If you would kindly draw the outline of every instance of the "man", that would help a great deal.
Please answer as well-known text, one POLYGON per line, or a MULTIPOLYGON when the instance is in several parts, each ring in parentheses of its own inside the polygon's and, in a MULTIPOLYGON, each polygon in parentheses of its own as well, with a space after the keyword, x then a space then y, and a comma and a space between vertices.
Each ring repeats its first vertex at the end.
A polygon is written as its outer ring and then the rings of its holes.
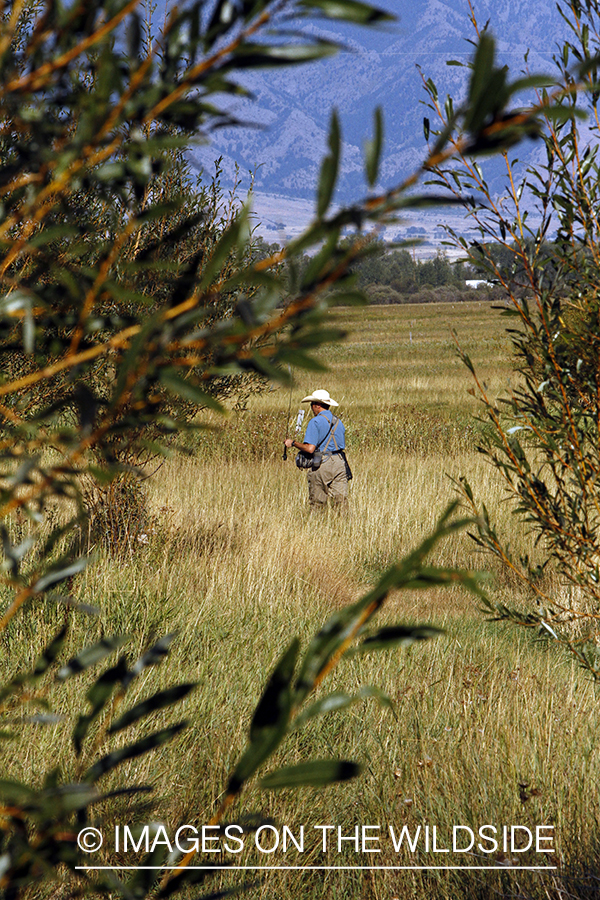
POLYGON ((330 407, 339 407, 338 403, 332 399, 327 391, 320 389, 302 399, 302 403, 310 403, 313 417, 308 424, 303 443, 289 438, 285 439, 285 446, 289 449, 294 448, 309 455, 314 455, 316 449, 322 453, 322 462, 316 470, 308 469, 308 477, 309 503, 312 511, 321 511, 326 508, 328 500, 340 511, 345 511, 348 503, 348 481, 345 454, 345 431, 343 423, 330 411, 330 407))

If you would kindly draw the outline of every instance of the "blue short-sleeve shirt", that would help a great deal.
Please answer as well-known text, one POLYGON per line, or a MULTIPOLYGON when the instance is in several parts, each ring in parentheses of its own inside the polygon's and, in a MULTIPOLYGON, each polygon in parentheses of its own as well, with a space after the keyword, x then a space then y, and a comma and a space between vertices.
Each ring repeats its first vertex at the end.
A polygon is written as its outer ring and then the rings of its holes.
MULTIPOLYGON (((310 420, 306 429, 304 440, 305 443, 312 444, 316 447, 320 441, 324 442, 334 420, 332 412, 324 410, 310 420)), ((333 452, 337 449, 345 449, 345 430, 343 424, 340 419, 335 430, 334 441, 330 436, 326 446, 322 443, 319 447, 320 452, 333 452)))

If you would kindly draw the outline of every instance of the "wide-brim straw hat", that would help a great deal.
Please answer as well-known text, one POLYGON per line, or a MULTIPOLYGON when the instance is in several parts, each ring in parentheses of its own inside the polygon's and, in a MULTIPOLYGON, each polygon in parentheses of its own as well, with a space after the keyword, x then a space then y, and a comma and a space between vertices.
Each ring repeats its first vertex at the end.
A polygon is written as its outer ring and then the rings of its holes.
POLYGON ((303 398, 301 402, 317 402, 329 406, 338 407, 339 403, 332 399, 327 391, 320 389, 314 391, 312 394, 303 398))

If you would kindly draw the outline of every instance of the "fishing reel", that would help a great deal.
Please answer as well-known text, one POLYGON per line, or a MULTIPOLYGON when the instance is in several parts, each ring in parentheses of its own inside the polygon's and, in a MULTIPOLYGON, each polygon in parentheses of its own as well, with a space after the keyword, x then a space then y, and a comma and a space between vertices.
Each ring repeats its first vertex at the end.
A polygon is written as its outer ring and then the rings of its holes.
MULTIPOLYGON (((295 428, 294 436, 294 440, 296 439, 301 430, 303 421, 305 414, 305 410, 300 408, 297 418, 295 428)), ((283 460, 286 461, 287 459, 287 448, 284 443, 283 460)))

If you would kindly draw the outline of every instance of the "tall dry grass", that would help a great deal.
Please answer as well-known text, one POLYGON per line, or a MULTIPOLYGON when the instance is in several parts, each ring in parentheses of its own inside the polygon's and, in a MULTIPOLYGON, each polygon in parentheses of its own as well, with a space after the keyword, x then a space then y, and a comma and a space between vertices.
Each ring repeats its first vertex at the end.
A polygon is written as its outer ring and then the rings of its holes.
MULTIPOLYGON (((179 630, 170 666, 149 671, 137 694, 181 680, 199 680, 199 687, 181 706, 191 725, 180 740, 127 765, 127 778, 154 785, 160 813, 173 831, 182 822, 205 824, 244 744, 249 718, 271 667, 294 634, 306 643, 334 609, 358 598, 389 565, 419 543, 454 496, 451 478, 465 474, 507 531, 515 527, 493 471, 475 449, 478 435, 468 378, 457 360, 449 327, 454 327, 493 391, 503 390, 510 377, 510 361, 499 315, 483 304, 335 310, 331 318, 350 329, 347 341, 322 353, 332 370, 325 376, 299 378, 294 399, 322 385, 340 400, 353 470, 349 517, 307 515, 305 478, 290 461, 281 460, 288 396, 282 389, 265 393, 213 431, 201 432, 192 456, 173 456, 147 484, 152 526, 134 553, 90 567, 75 586, 78 597, 101 606, 99 621, 77 619, 71 636, 72 648, 103 633, 131 633, 132 652, 141 650, 150 635, 179 630)), ((365 766, 360 781, 316 791, 246 792, 233 814, 252 811, 293 829, 332 822, 351 833, 356 825, 436 826, 446 835, 454 825, 555 825, 558 872, 464 871, 282 871, 265 874, 254 895, 272 898, 506 897, 595 897, 600 859, 597 846, 599 755, 595 721, 597 702, 593 688, 569 661, 527 634, 487 621, 473 598, 455 590, 395 593, 382 613, 382 622, 432 623, 446 630, 443 637, 407 650, 345 659, 320 691, 357 691, 362 684, 377 685, 394 701, 394 713, 369 699, 327 720, 318 719, 284 745, 273 764, 290 764, 313 756, 358 758, 365 766)), ((44 771, 49 757, 67 758, 68 728, 41 729, 8 760, 7 774, 44 771)), ((18 647, 29 641, 32 658, 61 616, 53 610, 26 616, 7 633, 1 666, 10 668, 18 647)), ((303 855, 269 856, 266 863, 371 865, 374 857, 348 848, 324 859, 313 839, 303 855)), ((478 570, 487 566, 465 534, 440 546, 435 561, 478 570)), ((388 838, 376 865, 440 864, 422 849, 412 857, 393 853, 388 838)), ((507 574, 496 571, 488 589, 508 602, 526 602, 507 574)), ((491 858, 480 855, 445 855, 444 864, 488 864, 491 858)), ((114 822, 128 822, 127 800, 103 810, 114 822)), ((61 697, 62 712, 72 721, 75 686, 66 686, 61 697)), ((157 713, 147 727, 158 728, 173 719, 171 713, 157 713)), ((86 751, 88 757, 110 746, 97 729, 98 743, 86 751)), ((548 861, 528 852, 517 860, 537 865, 548 861)), ((514 532, 513 544, 527 548, 529 536, 514 532)), ((491 860, 504 866, 511 860, 500 851, 491 860)), ((251 852, 241 861, 266 862, 251 852)), ((224 886, 237 876, 223 875, 224 886)), ((120 783, 113 775, 107 789, 120 783)))

